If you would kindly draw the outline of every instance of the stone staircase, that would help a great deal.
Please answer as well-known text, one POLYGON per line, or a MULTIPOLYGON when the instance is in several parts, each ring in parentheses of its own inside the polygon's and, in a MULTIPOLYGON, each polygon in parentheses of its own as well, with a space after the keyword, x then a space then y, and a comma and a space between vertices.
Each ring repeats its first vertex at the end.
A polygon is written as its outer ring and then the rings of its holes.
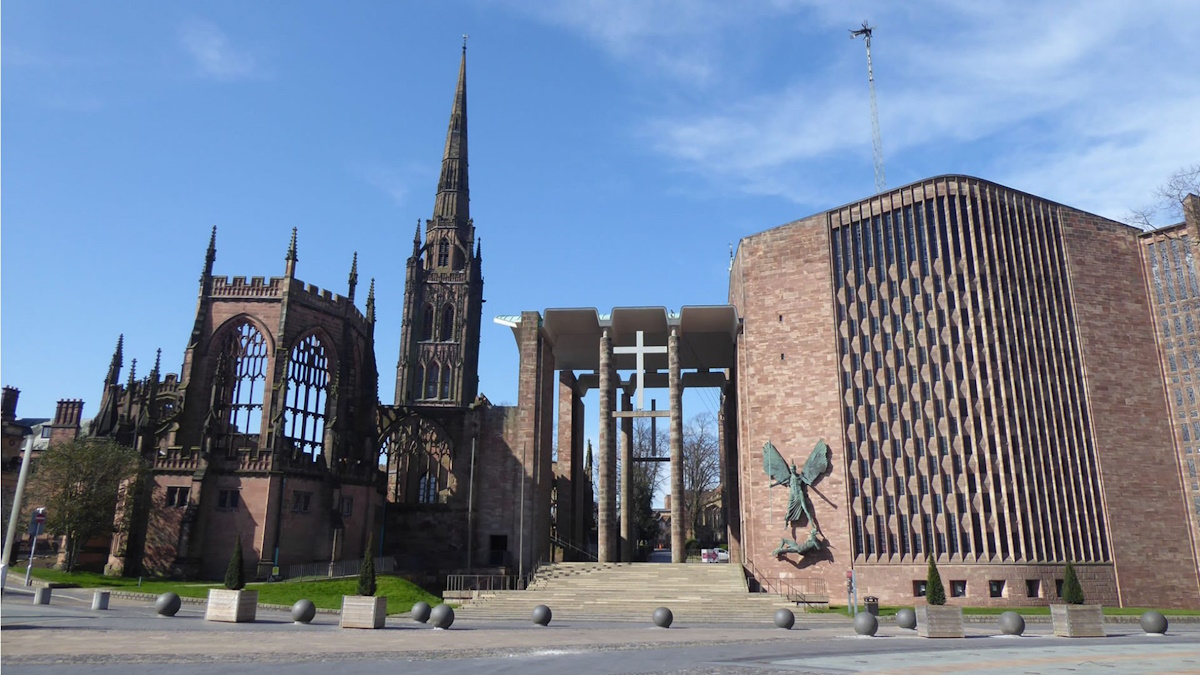
POLYGON ((748 593, 741 565, 732 564, 608 563, 580 563, 555 563, 542 566, 524 591, 503 591, 481 592, 456 610, 456 618, 479 620, 530 620, 533 608, 542 603, 552 609, 554 620, 601 621, 637 621, 650 623, 653 612, 659 606, 670 607, 676 623, 753 623, 772 624, 775 610, 786 606, 802 616, 794 604, 777 595, 748 593))

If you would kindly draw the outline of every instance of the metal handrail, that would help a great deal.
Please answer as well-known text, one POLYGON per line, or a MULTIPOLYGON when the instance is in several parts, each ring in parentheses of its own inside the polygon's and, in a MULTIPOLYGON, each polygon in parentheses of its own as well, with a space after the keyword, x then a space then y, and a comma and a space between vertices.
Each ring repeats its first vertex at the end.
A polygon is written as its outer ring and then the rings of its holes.
POLYGON ((758 584, 762 592, 770 593, 784 597, 790 601, 809 603, 808 596, 824 596, 827 603, 828 593, 825 580, 818 578, 809 578, 803 579, 776 577, 769 577, 759 572, 758 568, 748 559, 744 564, 758 584))
POLYGON ((593 553, 577 546, 567 541, 551 535, 551 544, 559 546, 565 549, 569 549, 579 553, 594 562, 598 561, 598 557, 593 553))

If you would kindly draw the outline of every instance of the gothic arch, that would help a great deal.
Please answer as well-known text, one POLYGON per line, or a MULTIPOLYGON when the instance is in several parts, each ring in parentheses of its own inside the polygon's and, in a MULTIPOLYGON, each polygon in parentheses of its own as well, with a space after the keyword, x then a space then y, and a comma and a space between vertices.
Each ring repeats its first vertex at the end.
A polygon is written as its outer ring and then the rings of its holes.
POLYGON ((420 398, 426 400, 432 400, 438 398, 439 388, 439 383, 441 375, 441 368, 439 362, 435 361, 427 367, 420 398))
POLYGON ((262 324, 253 317, 242 313, 226 321, 213 334, 209 346, 212 385, 215 391, 214 402, 204 426, 205 435, 223 445, 228 453, 241 448, 259 449, 262 429, 264 397, 271 384, 273 341, 270 334, 262 324))
POLYGON ((424 306, 422 318, 421 331, 419 341, 430 341, 434 339, 434 308, 432 303, 427 302, 424 306))
POLYGON ((331 400, 336 394, 337 355, 334 343, 321 329, 312 329, 303 334, 290 349, 285 371, 286 386, 283 390, 281 441, 290 452, 306 455, 313 459, 324 455, 326 424, 330 417, 331 400))
POLYGON ((438 340, 443 342, 452 341, 456 341, 454 328, 455 322, 455 307, 452 302, 448 302, 443 306, 441 314, 438 340))
POLYGON ((389 502, 413 504, 440 502, 443 493, 456 487, 453 476, 453 459, 454 451, 452 438, 443 426, 435 420, 415 413, 409 413, 389 422, 381 435, 383 450, 387 457, 388 489, 387 498, 389 502))

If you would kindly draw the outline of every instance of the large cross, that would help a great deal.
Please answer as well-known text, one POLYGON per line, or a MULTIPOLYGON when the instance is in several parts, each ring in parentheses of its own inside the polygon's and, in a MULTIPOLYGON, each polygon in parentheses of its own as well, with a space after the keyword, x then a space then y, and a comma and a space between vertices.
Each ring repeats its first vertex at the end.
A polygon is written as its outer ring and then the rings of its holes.
POLYGON ((619 354, 632 353, 636 355, 636 376, 637 380, 636 395, 636 410, 644 410, 643 398, 645 369, 644 355, 655 353, 666 353, 669 349, 665 346, 645 346, 644 341, 644 332, 640 330, 636 332, 636 345, 627 347, 614 347, 613 352, 619 354))

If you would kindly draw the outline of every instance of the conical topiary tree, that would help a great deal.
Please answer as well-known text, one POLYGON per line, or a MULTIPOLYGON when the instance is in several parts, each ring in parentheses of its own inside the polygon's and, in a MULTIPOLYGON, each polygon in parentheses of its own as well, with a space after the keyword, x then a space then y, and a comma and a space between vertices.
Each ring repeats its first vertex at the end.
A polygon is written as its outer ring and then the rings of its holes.
POLYGON ((364 552, 364 556, 360 566, 357 593, 362 596, 373 596, 376 592, 376 576, 374 562, 375 546, 375 535, 373 531, 369 537, 367 546, 364 552))
POLYGON ((928 605, 944 605, 946 601, 945 591, 934 557, 931 555, 929 559, 926 584, 926 601, 928 605))
POLYGON ((235 541, 235 546, 228 565, 224 580, 225 587, 231 590, 241 590, 245 587, 245 582, 243 560, 243 552, 239 535, 235 541))
POLYGON ((1075 572, 1072 563, 1068 562, 1065 567, 1061 598, 1064 603, 1069 604, 1081 605, 1085 603, 1085 598, 1082 589, 1075 572))

